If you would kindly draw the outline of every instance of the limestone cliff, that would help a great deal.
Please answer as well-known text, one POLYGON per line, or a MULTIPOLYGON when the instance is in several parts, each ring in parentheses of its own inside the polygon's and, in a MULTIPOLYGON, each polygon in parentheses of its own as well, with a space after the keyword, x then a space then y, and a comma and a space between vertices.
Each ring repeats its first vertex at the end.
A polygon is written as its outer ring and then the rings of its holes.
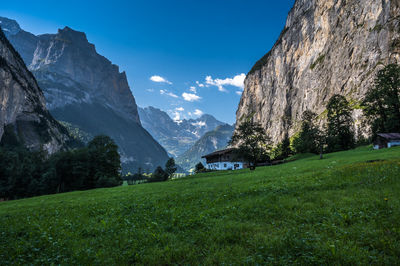
POLYGON ((301 116, 304 110, 309 109, 317 113, 322 122, 325 117, 325 105, 332 95, 338 93, 346 96, 355 109, 353 115, 358 125, 362 111, 357 108, 366 91, 373 83, 377 70, 387 63, 400 61, 400 0, 297 0, 289 14, 285 27, 271 51, 255 64, 253 68, 248 74, 245 81, 245 88, 237 112, 237 124, 246 117, 252 117, 254 121, 261 123, 275 143, 283 139, 285 131, 292 135, 298 130, 301 116))
POLYGON ((46 108, 45 99, 41 90, 37 84, 36 80, 32 74, 26 67, 20 56, 14 49, 5 36, 0 28, 0 141, 7 134, 12 134, 16 136, 19 142, 26 146, 29 150, 38 150, 42 149, 51 154, 67 147, 71 139, 65 128, 60 125, 49 113, 46 108))

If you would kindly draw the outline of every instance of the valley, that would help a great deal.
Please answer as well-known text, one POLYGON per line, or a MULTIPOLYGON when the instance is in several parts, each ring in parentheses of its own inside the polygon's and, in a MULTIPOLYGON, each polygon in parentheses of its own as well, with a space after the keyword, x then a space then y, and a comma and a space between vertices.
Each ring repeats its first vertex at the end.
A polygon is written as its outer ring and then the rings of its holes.
POLYGON ((399 255, 400 182, 398 174, 400 170, 400 148, 372 151, 370 146, 350 151, 328 154, 324 160, 319 160, 319 156, 309 155, 283 165, 257 168, 256 171, 245 170, 203 174, 167 182, 66 193, 0 203, 0 243, 0 261, 5 264, 47 263, 64 264, 227 264, 397 264, 399 255))

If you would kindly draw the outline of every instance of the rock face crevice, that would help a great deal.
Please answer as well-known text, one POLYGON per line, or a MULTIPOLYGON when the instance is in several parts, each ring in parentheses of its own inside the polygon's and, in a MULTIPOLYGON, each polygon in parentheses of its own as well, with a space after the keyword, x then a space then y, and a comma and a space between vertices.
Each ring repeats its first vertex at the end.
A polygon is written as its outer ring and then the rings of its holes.
POLYGON ((28 70, 20 56, 9 42, 0 28, 0 140, 2 140, 6 128, 9 128, 18 139, 18 141, 29 149, 34 151, 43 150, 51 154, 68 147, 68 143, 72 141, 65 128, 60 125, 49 113, 46 108, 44 95, 31 72, 28 70))
POLYGON ((237 112, 237 125, 243 119, 250 117, 256 122, 261 123, 271 137, 274 143, 281 141, 287 131, 291 136, 298 131, 302 113, 308 109, 318 114, 322 124, 325 118, 325 107, 327 102, 333 94, 342 94, 347 98, 355 110, 353 116, 358 127, 362 113, 358 106, 367 90, 372 85, 377 71, 386 64, 400 61, 400 1, 396 0, 297 0, 289 13, 285 27, 273 48, 262 58, 257 62, 247 76, 245 82, 245 89, 239 104, 237 112))

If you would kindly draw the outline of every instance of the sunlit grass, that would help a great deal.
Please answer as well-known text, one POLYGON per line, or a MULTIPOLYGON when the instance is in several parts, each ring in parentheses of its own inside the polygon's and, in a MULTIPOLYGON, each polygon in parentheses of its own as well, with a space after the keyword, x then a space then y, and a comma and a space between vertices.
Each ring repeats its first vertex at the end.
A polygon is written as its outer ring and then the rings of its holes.
POLYGON ((290 264, 398 264, 400 255, 400 148, 373 151, 369 146, 354 150, 325 155, 325 160, 319 160, 319 156, 307 156, 286 164, 270 167, 258 168, 254 171, 244 170, 233 172, 208 173, 163 183, 157 183, 61 194, 0 203, 0 264, 164 264, 290 264))

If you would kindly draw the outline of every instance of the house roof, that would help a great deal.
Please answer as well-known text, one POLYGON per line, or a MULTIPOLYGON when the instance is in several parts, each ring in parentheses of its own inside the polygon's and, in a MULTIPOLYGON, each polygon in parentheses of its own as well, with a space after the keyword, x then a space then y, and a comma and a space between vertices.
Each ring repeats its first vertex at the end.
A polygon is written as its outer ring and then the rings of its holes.
POLYGON ((236 149, 234 148, 227 148, 229 149, 219 150, 214 152, 207 155, 202 156, 202 158, 217 156, 223 155, 229 153, 230 153, 236 149))
POLYGON ((378 133, 377 135, 388 140, 400 140, 400 133, 378 133))

